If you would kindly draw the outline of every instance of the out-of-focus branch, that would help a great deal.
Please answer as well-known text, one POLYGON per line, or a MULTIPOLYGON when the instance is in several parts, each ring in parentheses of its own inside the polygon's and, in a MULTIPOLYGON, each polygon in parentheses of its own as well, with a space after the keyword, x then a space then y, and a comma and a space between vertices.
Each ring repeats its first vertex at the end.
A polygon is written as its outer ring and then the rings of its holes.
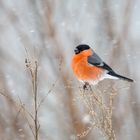
MULTIPOLYGON (((53 43, 53 46, 55 51, 53 55, 55 57, 61 57, 61 59, 63 67, 67 66, 66 65, 66 59, 63 48, 63 43, 62 43, 60 38, 57 32, 56 25, 55 27, 54 18, 53 20, 54 15, 55 1, 51 1, 47 0, 46 2, 47 6, 45 13, 46 15, 47 25, 46 23, 47 28, 47 32, 48 36, 53 43)), ((71 126, 74 133, 79 133, 83 128, 83 123, 79 121, 79 122, 78 126, 75 122, 76 118, 79 120, 80 120, 80 116, 78 116, 79 114, 77 108, 73 106, 73 91, 71 87, 68 87, 67 86, 69 85, 69 74, 67 70, 64 70, 61 68, 60 72, 57 66, 54 65, 56 64, 51 63, 53 68, 51 69, 53 70, 55 75, 59 75, 60 80, 58 81, 60 82, 62 82, 58 84, 63 85, 68 88, 65 89, 65 90, 67 98, 67 102, 65 101, 67 103, 68 109, 70 112, 70 116, 72 120, 72 122, 71 126)), ((52 53, 50 56, 48 53, 48 57, 50 61, 52 61, 51 56, 52 58, 52 53)), ((55 62, 56 60, 58 65, 59 63, 59 59, 55 59, 55 62)))

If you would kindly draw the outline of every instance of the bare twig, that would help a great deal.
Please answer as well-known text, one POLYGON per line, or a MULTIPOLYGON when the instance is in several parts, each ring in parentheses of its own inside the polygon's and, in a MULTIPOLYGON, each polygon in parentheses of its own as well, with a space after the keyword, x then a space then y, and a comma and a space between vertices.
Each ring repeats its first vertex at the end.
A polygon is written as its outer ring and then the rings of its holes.
POLYGON ((87 136, 92 129, 94 128, 98 129, 100 133, 104 136, 105 139, 110 140, 115 140, 115 136, 114 131, 112 125, 113 106, 113 101, 116 95, 117 95, 115 90, 113 89, 111 93, 109 93, 109 99, 108 97, 109 103, 106 103, 105 100, 105 95, 102 94, 102 92, 100 92, 97 90, 91 88, 90 84, 86 90, 81 90, 83 88, 80 88, 80 94, 80 98, 84 105, 88 110, 90 116, 92 120, 90 123, 90 127, 89 125, 87 129, 86 127, 86 130, 76 136, 78 136, 80 138, 87 136))
POLYGON ((40 107, 43 103, 47 97, 52 91, 56 85, 58 80, 56 80, 52 85, 52 86, 47 93, 40 101, 38 105, 38 110, 40 107))
POLYGON ((34 131, 35 139, 36 140, 40 139, 39 138, 39 130, 40 126, 38 120, 38 96, 37 85, 38 67, 37 61, 34 62, 34 65, 29 61, 28 60, 27 58, 25 62, 26 62, 26 67, 29 69, 32 81, 33 94, 34 100, 34 119, 33 117, 34 123, 34 125, 35 129, 34 127, 35 133, 34 131))

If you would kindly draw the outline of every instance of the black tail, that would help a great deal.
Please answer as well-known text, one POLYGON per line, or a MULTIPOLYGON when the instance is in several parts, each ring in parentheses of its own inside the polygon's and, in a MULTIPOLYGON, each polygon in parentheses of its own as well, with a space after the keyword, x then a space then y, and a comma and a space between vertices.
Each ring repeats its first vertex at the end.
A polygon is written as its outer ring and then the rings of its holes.
POLYGON ((114 71, 109 71, 108 74, 112 76, 118 77, 120 79, 125 80, 129 82, 133 82, 133 80, 129 78, 116 74, 114 71))

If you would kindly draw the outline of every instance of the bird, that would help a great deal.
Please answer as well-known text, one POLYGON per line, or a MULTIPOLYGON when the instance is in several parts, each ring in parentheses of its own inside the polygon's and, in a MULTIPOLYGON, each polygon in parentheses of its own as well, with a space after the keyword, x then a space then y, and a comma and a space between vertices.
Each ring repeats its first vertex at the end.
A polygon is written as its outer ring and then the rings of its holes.
POLYGON ((97 55, 89 45, 83 44, 77 45, 74 51, 74 55, 72 56, 71 65, 72 69, 74 74, 78 80, 84 83, 84 84, 83 88, 85 89, 86 88, 88 84, 96 85, 97 84, 101 81, 105 79, 119 79, 124 80, 129 82, 133 82, 133 80, 124 76, 118 74, 107 64, 97 55))

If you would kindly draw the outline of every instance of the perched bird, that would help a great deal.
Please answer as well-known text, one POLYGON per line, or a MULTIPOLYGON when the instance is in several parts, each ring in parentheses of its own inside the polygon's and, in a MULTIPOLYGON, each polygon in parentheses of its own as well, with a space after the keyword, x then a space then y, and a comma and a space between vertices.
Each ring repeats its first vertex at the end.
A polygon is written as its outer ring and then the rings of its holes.
POLYGON ((109 66, 92 50, 89 46, 85 44, 81 44, 76 47, 74 51, 75 51, 75 54, 73 55, 71 65, 74 73, 78 80, 79 80, 85 83, 85 88, 87 83, 95 85, 96 84, 100 81, 106 78, 113 79, 120 79, 125 80, 129 82, 133 82, 133 80, 129 78, 122 76, 118 74, 109 66))

